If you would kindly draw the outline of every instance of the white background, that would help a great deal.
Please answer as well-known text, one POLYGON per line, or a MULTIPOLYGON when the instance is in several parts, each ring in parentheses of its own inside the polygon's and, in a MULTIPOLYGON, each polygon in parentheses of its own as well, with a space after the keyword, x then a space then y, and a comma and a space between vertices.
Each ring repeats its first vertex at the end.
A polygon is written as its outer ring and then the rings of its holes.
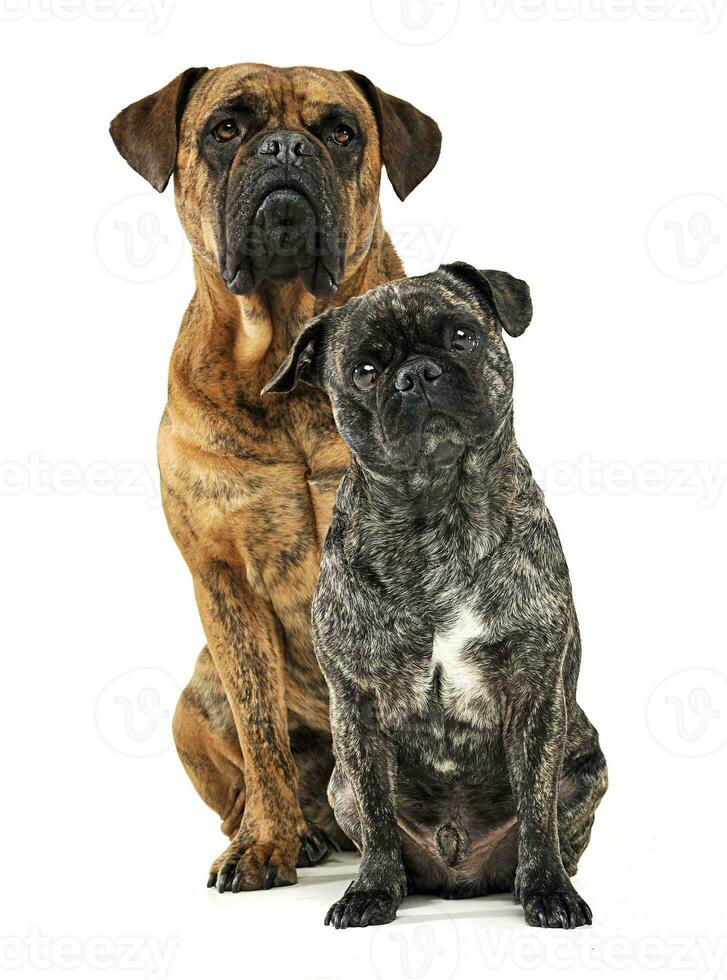
POLYGON ((161 12, 144 0, 0 0, 3 108, 2 253, 2 650, 3 844, 0 965, 18 976, 139 977, 464 978, 497 975, 725 977, 725 775, 727 727, 724 615, 727 221, 725 94, 727 24, 702 0, 365 0, 165 1, 161 12), (185 67, 247 61, 354 68, 433 115, 443 127, 444 147, 438 168, 404 205, 383 185, 384 217, 412 273, 456 258, 510 271, 531 283, 536 317, 526 337, 510 344, 516 368, 516 418, 520 442, 546 487, 569 561, 585 643, 579 700, 600 731, 612 779, 576 884, 594 909, 594 926, 571 933, 528 929, 508 896, 457 903, 413 897, 391 926, 337 933, 322 926, 324 912, 350 879, 351 857, 302 874, 299 886, 267 893, 220 896, 205 889, 208 864, 224 845, 215 815, 198 800, 170 746, 170 712, 203 641, 186 569, 168 534, 158 500, 154 445, 172 343, 192 288, 191 260, 167 194, 159 198, 118 156, 107 134, 108 121, 124 105, 160 87, 185 67))

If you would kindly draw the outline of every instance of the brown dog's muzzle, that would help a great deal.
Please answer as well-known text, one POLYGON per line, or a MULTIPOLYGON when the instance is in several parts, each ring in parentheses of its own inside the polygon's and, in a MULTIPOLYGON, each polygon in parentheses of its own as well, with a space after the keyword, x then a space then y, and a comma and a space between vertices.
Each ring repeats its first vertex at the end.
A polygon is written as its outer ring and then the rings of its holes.
POLYGON ((315 143, 302 133, 288 130, 265 133, 253 144, 239 151, 245 156, 232 171, 225 203, 223 276, 228 289, 237 294, 250 294, 265 278, 283 283, 300 276, 307 290, 319 297, 331 296, 337 291, 343 272, 346 245, 338 222, 340 209, 335 175, 315 143))

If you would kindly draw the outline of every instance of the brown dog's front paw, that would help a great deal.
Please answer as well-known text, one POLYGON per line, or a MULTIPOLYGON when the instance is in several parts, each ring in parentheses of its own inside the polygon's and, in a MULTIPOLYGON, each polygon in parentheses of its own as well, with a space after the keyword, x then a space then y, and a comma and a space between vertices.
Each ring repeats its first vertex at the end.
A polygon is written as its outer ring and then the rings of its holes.
POLYGON ((391 922, 395 919, 397 909, 399 905, 399 899, 386 890, 376 891, 364 891, 348 890, 344 896, 329 909, 324 922, 325 925, 332 925, 337 929, 343 929, 351 927, 364 927, 368 925, 379 925, 391 922))
POLYGON ((294 841, 255 842, 245 845, 232 843, 212 865, 207 883, 207 887, 216 887, 220 893, 227 891, 237 892, 244 891, 261 890, 295 884, 297 880, 295 868, 300 842, 294 841))

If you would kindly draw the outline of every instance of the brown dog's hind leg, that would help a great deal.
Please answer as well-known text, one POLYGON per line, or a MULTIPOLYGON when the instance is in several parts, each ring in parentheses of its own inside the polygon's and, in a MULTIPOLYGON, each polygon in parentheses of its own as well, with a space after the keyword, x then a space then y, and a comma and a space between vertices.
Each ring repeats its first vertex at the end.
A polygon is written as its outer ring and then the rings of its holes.
POLYGON ((239 830, 245 803, 245 791, 242 755, 232 713, 225 692, 206 646, 198 657, 193 676, 181 695, 173 718, 173 733, 178 755, 193 785, 204 802, 220 816, 222 831, 230 838, 239 830))

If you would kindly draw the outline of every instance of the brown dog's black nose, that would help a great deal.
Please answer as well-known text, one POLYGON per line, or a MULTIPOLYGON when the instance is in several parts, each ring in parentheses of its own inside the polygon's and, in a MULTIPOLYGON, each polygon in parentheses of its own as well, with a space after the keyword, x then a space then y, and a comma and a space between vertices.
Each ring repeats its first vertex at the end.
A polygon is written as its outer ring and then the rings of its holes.
POLYGON ((413 391, 418 386, 424 387, 442 374, 443 369, 437 362, 426 356, 421 355, 407 359, 398 370, 395 377, 395 387, 401 392, 413 391))
POLYGON ((278 163, 285 165, 300 165, 302 158, 316 155, 314 146, 304 134, 293 131, 282 130, 267 134, 259 143, 256 149, 258 155, 275 157, 278 163))

